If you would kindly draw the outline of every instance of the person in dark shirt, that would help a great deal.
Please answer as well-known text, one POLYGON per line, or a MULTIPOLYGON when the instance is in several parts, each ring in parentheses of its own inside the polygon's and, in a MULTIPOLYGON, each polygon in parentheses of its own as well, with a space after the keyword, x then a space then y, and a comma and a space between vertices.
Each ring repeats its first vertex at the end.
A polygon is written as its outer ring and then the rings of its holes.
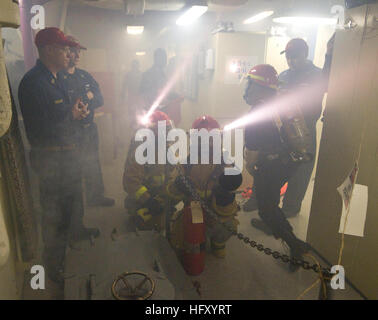
MULTIPOLYGON (((297 102, 302 111, 308 129, 312 140, 310 153, 316 154, 316 124, 322 113, 322 102, 325 90, 325 84, 322 70, 314 65, 311 61, 307 59, 309 50, 306 42, 302 39, 291 39, 284 50, 281 54, 285 53, 286 59, 290 68, 279 75, 280 87, 280 91, 294 92, 298 92, 297 102)), ((312 161, 301 166, 288 182, 288 186, 283 201, 282 209, 287 217, 295 216, 299 214, 304 197, 309 184, 315 161, 315 156, 312 161)))
POLYGON ((165 50, 161 48, 157 48, 154 53, 154 61, 153 66, 142 74, 142 78, 140 86, 140 94, 143 99, 143 109, 149 110, 151 106, 155 103, 162 91, 167 82, 165 70, 167 63, 167 55, 165 50))
POLYGON ((71 104, 57 72, 68 67, 69 57, 69 47, 76 44, 67 39, 63 32, 56 28, 46 28, 37 33, 35 41, 39 54, 36 66, 26 73, 20 83, 18 95, 27 136, 31 146, 31 165, 39 177, 40 193, 40 201, 42 209, 42 234, 44 245, 43 259, 47 274, 50 279, 62 286, 64 282, 64 265, 65 251, 68 240, 75 241, 98 235, 99 231, 95 229, 85 229, 83 223, 83 211, 80 164, 78 160, 76 143, 79 126, 79 122, 88 116, 87 106, 79 98, 71 104))
POLYGON ((94 120, 95 109, 102 106, 104 102, 98 83, 89 73, 84 70, 77 68, 80 58, 80 53, 81 49, 86 50, 73 36, 66 37, 78 45, 70 48, 70 54, 69 67, 61 73, 65 87, 67 91, 71 102, 79 98, 83 101, 88 104, 89 115, 84 119, 80 121, 80 133, 78 139, 80 147, 80 155, 81 163, 85 185, 86 197, 86 201, 89 206, 114 206, 115 200, 104 196, 104 186, 100 161, 99 156, 99 138, 97 126, 94 120))
MULTIPOLYGON (((283 212, 279 207, 280 197, 280 189, 295 172, 298 169, 299 165, 291 160, 289 154, 287 147, 282 138, 283 134, 279 128, 279 118, 276 114, 273 108, 278 84, 277 72, 271 65, 258 65, 251 69, 248 75, 248 83, 244 97, 245 101, 251 106, 251 115, 255 116, 256 120, 245 128, 245 139, 247 170, 254 178, 254 185, 257 201, 258 209, 258 213, 262 221, 258 219, 251 219, 252 226, 260 222, 268 227, 276 238, 280 238, 286 242, 290 248, 292 257, 300 258, 308 249, 307 244, 297 238, 293 232, 293 228, 287 220, 283 212)), ((291 266, 292 271, 296 268, 293 264, 291 266)), ((262 227, 257 225, 258 229, 262 227)))

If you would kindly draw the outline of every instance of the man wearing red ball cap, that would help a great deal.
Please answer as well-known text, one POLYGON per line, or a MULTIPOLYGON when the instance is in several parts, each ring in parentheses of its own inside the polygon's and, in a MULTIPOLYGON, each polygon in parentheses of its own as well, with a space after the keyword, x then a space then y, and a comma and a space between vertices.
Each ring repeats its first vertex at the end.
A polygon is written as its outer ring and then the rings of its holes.
MULTIPOLYGON (((322 102, 326 84, 322 70, 314 65, 312 61, 308 60, 309 48, 305 40, 298 38, 294 38, 288 42, 285 50, 280 53, 285 55, 289 69, 283 72, 279 75, 280 87, 281 92, 287 91, 288 92, 298 93, 297 101, 298 105, 301 109, 312 139, 311 148, 310 153, 316 154, 316 124, 321 115, 322 109, 322 102)), ((289 181, 287 191, 284 198, 282 208, 286 216, 289 217, 299 214, 301 207, 310 179, 313 169, 315 160, 303 165, 302 165, 289 181)))
POLYGON ((97 126, 94 120, 94 116, 95 110, 103 105, 104 101, 99 85, 96 80, 92 77, 90 73, 77 67, 80 60, 81 50, 87 49, 79 43, 77 39, 72 36, 66 36, 69 40, 75 42, 76 46, 70 48, 70 58, 69 67, 61 73, 71 102, 75 101, 77 98, 81 98, 84 102, 88 104, 89 116, 79 122, 81 130, 80 137, 80 155, 85 185, 86 197, 86 201, 89 206, 114 206, 115 200, 104 196, 105 189, 102 174, 101 165, 99 157, 99 138, 97 126))
POLYGON ((46 28, 37 33, 35 40, 39 55, 36 65, 24 75, 19 87, 19 100, 27 136, 31 146, 30 154, 32 166, 39 178, 40 192, 40 199, 42 210, 42 235, 44 243, 43 261, 48 277, 63 289, 64 281, 64 267, 65 251, 69 234, 71 240, 77 240, 91 235, 89 231, 95 231, 92 235, 98 236, 98 229, 92 230, 84 228, 83 221, 83 209, 80 166, 78 160, 76 145, 79 121, 88 116, 87 106, 79 99, 70 103, 66 92, 59 76, 58 72, 68 67, 69 59, 69 48, 77 44, 69 40, 63 32, 57 28, 46 28), (72 225, 72 230, 68 229, 72 225))

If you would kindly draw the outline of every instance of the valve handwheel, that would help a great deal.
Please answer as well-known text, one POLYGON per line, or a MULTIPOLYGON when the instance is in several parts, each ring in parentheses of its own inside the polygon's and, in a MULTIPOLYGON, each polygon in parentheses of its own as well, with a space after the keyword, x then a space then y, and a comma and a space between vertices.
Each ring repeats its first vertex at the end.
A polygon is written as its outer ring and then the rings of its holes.
POLYGON ((155 288, 155 284, 153 280, 146 274, 142 272, 134 271, 136 272, 125 272, 117 277, 112 286, 112 293, 115 299, 120 300, 145 300, 151 297, 153 293, 155 288))

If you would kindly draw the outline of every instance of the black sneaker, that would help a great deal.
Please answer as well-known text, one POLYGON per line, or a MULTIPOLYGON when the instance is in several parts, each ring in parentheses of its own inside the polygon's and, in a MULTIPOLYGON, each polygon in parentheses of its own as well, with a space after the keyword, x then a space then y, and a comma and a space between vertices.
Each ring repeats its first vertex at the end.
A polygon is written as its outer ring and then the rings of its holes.
POLYGON ((87 201, 87 205, 90 206, 98 206, 107 207, 111 207, 115 205, 115 200, 111 198, 105 197, 97 197, 99 198, 92 199, 87 201))
POLYGON ((271 236, 273 235, 273 233, 270 227, 266 225, 263 221, 259 219, 254 218, 252 219, 251 220, 251 225, 257 229, 264 232, 266 235, 271 236))
POLYGON ((252 194, 252 195, 249 199, 243 206, 243 211, 248 212, 249 212, 253 211, 258 210, 257 201, 257 200, 254 194, 252 194))

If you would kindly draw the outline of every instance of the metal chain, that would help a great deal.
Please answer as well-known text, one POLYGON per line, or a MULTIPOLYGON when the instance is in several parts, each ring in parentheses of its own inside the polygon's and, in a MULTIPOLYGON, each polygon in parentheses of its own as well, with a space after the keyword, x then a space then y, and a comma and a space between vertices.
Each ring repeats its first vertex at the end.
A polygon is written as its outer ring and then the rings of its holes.
POLYGON ((305 270, 312 270, 316 273, 321 273, 328 276, 330 275, 330 268, 320 267, 316 264, 311 265, 308 261, 289 256, 273 250, 247 237, 241 233, 239 233, 231 227, 220 221, 217 214, 213 212, 211 208, 207 204, 200 196, 191 183, 179 167, 179 175, 182 181, 190 193, 193 199, 194 200, 199 202, 204 210, 217 222, 221 225, 228 231, 246 244, 249 245, 253 248, 255 248, 259 251, 271 256, 275 259, 281 259, 285 263, 289 263, 293 265, 302 267, 305 270))

